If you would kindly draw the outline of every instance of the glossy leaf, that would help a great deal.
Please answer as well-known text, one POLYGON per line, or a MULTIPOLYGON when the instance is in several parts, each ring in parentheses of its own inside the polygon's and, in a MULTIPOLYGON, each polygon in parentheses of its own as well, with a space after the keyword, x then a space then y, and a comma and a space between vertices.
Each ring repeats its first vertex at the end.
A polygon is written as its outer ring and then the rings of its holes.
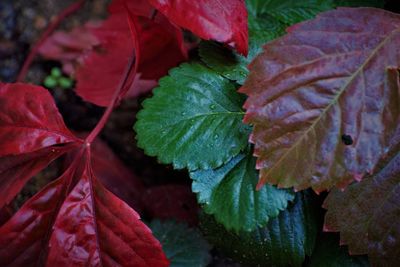
POLYGON ((265 226, 270 220, 278 215, 280 211, 286 209, 288 202, 294 200, 294 195, 290 191, 278 189, 271 185, 267 185, 256 192, 256 186, 258 178, 258 173, 255 169, 255 158, 251 155, 251 151, 249 148, 245 153, 241 153, 226 164, 217 169, 201 170, 189 173, 193 181, 192 188, 193 192, 197 193, 199 203, 204 205, 203 210, 209 214, 213 214, 218 222, 223 224, 227 230, 232 229, 236 231, 242 230, 247 231, 251 231, 258 227, 265 226))
POLYGON ((81 142, 78 138, 74 137, 71 132, 67 129, 59 113, 51 96, 44 88, 36 86, 24 84, 4 84, 0 83, 0 196, 0 208, 9 203, 31 177, 38 173, 52 161, 70 149, 75 145, 81 142))
POLYGON ((381 6, 383 2, 378 0, 342 1, 314 0, 301 1, 285 0, 281 0, 277 1, 273 0, 250 0, 246 1, 249 12, 248 20, 249 36, 249 52, 247 58, 228 49, 219 44, 212 42, 201 42, 199 52, 202 59, 208 66, 222 75, 227 78, 243 84, 249 72, 247 67, 257 54, 262 53, 262 46, 266 43, 284 34, 287 27, 293 23, 313 18, 320 12, 332 9, 338 5, 345 6, 381 6))
POLYGON ((248 75, 249 71, 247 67, 249 63, 253 60, 255 56, 262 52, 262 45, 268 41, 274 39, 283 34, 286 27, 286 25, 279 22, 270 17, 258 18, 253 18, 252 15, 249 19, 249 30, 250 34, 249 45, 249 52, 247 57, 236 53, 224 47, 220 44, 213 42, 202 42, 200 45, 199 53, 203 62, 204 62, 211 68, 226 78, 238 82, 239 84, 243 84, 248 75))
POLYGON ((281 212, 277 218, 270 220, 267 226, 263 228, 259 228, 252 232, 245 232, 243 231, 238 234, 228 231, 221 225, 217 224, 212 217, 203 217, 202 220, 201 228, 207 240, 221 250, 228 256, 242 263, 247 264, 269 266, 301 266, 306 256, 310 256, 314 248, 317 231, 317 226, 316 205, 307 193, 297 193, 294 203, 289 205, 288 209, 281 212))
POLYGON ((199 206, 197 204, 195 196, 191 191, 189 186, 181 185, 162 185, 148 188, 142 196, 142 201, 145 207, 146 212, 153 218, 164 219, 173 219, 179 221, 188 223, 190 225, 197 225, 198 219, 199 206))
POLYGON ((138 146, 144 149, 146 154, 152 156, 157 156, 159 161, 166 164, 172 163, 176 169, 187 168, 191 170, 210 168, 215 168, 227 162, 247 146, 247 136, 250 128, 242 123, 243 113, 241 106, 244 100, 243 96, 236 93, 235 85, 229 81, 203 65, 198 63, 183 64, 183 65, 170 71, 170 75, 160 80, 160 86, 154 90, 154 96, 142 102, 144 109, 139 112, 137 116, 138 120, 134 127, 137 134, 138 146))
POLYGON ((55 145, 70 143, 78 141, 66 127, 61 116, 58 111, 52 98, 48 91, 41 87, 19 83, 13 84, 6 84, 0 83, 0 156, 16 155, 33 152, 55 145))
POLYGON ((195 228, 190 228, 186 225, 182 223, 177 223, 173 221, 165 221, 153 220, 150 225, 154 235, 160 242, 167 257, 170 261, 170 267, 187 267, 191 266, 200 267, 207 267, 211 260, 210 251, 211 247, 204 238, 201 233, 195 228))
POLYGON ((253 131, 250 141, 255 143, 255 154, 258 158, 257 167, 260 171, 259 187, 268 182, 283 187, 294 187, 298 190, 310 187, 319 192, 335 186, 343 188, 354 180, 359 180, 367 173, 372 171, 378 160, 386 154, 387 147, 399 119, 400 111, 400 100, 397 68, 400 62, 400 54, 397 48, 400 41, 400 16, 383 10, 364 8, 341 8, 320 14, 316 19, 292 26, 289 30, 289 34, 266 45, 263 53, 251 63, 249 78, 240 91, 250 95, 245 104, 246 112, 245 121, 254 125, 253 131))
POLYGON ((339 238, 332 234, 324 234, 317 239, 317 245, 311 257, 309 263, 305 266, 310 267, 370 267, 367 256, 350 256, 347 251, 347 248, 339 245, 339 238))
POLYGON ((355 255, 364 254, 368 254, 370 261, 373 266, 396 266, 400 255, 400 165, 400 155, 397 148, 397 155, 391 159, 389 163, 370 177, 368 177, 359 183, 351 185, 343 192, 335 190, 330 193, 324 203, 324 207, 328 209, 325 219, 324 231, 340 231, 341 244, 345 244, 349 246, 349 253, 355 255))
POLYGON ((3 266, 102 266, 168 266, 168 262, 162 252, 160 244, 152 237, 151 232, 139 219, 139 215, 126 204, 114 196, 101 185, 94 176, 90 166, 90 160, 84 156, 83 158, 76 158, 64 175, 47 186, 32 198, 4 225, 0 229, 0 261, 3 266))
MULTIPOLYGON (((150 80, 157 79, 166 74, 168 70, 186 59, 186 50, 183 44, 183 37, 181 31, 170 23, 162 14, 158 14, 154 19, 149 18, 148 12, 150 7, 146 2, 140 1, 139 5, 134 5, 127 3, 129 10, 129 16, 135 27, 130 28, 128 24, 128 15, 124 7, 124 1, 115 1, 110 8, 111 14, 109 18, 99 27, 92 30, 93 34, 99 39, 101 44, 99 49, 93 50, 86 58, 83 65, 77 71, 77 93, 84 99, 101 106, 107 106, 111 100, 113 94, 121 79, 125 70, 125 67, 134 54, 136 58, 135 61, 137 72, 141 73, 141 78, 150 80), (146 12, 141 14, 138 12, 146 12)), ((126 86, 120 95, 121 98, 126 95, 130 87, 126 86)), ((133 80, 134 76, 129 78, 133 80)))
POLYGON ((247 55, 248 51, 248 40, 247 17, 247 12, 244 0, 231 0, 227 1, 213 0, 201 0, 197 1, 185 0, 181 1, 163 0, 149 0, 149 2, 175 24, 191 31, 202 39, 209 40, 215 40, 226 44, 236 49, 241 55, 247 55))

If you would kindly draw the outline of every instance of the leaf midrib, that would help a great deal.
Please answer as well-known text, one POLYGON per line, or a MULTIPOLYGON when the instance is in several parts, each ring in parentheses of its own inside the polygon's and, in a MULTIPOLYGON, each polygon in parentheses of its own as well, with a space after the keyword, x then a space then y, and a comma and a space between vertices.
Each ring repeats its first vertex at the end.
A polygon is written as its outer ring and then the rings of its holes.
POLYGON ((296 147, 300 144, 305 137, 308 136, 309 132, 315 128, 315 127, 331 108, 335 104, 336 104, 339 99, 346 90, 349 85, 359 74, 364 68, 376 55, 381 48, 396 34, 400 32, 400 28, 396 28, 396 29, 392 31, 389 35, 380 42, 375 49, 373 49, 371 53, 367 58, 354 73, 354 74, 349 77, 348 81, 341 89, 336 95, 331 102, 321 113, 313 123, 297 141, 278 159, 277 163, 272 166, 265 174, 264 177, 268 176, 292 151, 296 147))

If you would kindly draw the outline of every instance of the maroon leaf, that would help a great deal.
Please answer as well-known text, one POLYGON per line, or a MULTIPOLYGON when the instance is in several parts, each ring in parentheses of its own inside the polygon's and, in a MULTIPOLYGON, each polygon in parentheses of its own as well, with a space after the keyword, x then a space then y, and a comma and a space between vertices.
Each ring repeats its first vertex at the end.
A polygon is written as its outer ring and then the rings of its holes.
POLYGON ((92 151, 92 163, 94 174, 105 186, 109 190, 128 204, 137 211, 142 211, 141 195, 145 190, 141 180, 133 174, 104 142, 97 138, 91 145, 92 151))
POLYGON ((196 197, 191 191, 189 186, 179 185, 163 185, 149 188, 143 196, 142 200, 147 212, 148 212, 151 217, 161 219, 174 219, 179 221, 186 222, 192 225, 197 224, 199 207, 197 204, 196 197))
MULTIPOLYGON (((77 71, 77 93, 84 99, 101 106, 107 106, 110 101, 118 83, 123 75, 125 68, 135 49, 137 70, 141 75, 141 79, 153 80, 165 75, 169 69, 175 66, 187 58, 186 51, 183 42, 182 32, 174 26, 170 24, 166 18, 160 14, 153 19, 149 18, 150 6, 145 2, 141 1, 136 5, 128 4, 131 20, 135 22, 135 27, 131 33, 128 23, 128 15, 123 5, 125 1, 117 1, 112 4, 110 9, 111 15, 100 27, 93 30, 93 34, 100 40, 101 44, 100 49, 92 51, 84 61, 84 64, 77 71), (146 12, 143 14, 138 14, 138 12, 146 12)), ((123 97, 129 89, 127 86, 121 93, 123 97)))
POLYGON ((399 121, 400 107, 400 92, 398 68, 400 67, 400 16, 383 10, 368 8, 342 8, 320 14, 316 19, 295 25, 289 29, 289 34, 265 45, 263 53, 252 62, 250 76, 241 91, 250 96, 244 105, 247 110, 245 121, 254 125, 251 142, 255 143, 255 154, 258 158, 257 167, 260 171, 259 187, 267 182, 277 184, 282 187, 294 187, 298 190, 311 187, 318 192, 336 186, 343 188, 354 180, 359 180, 367 173, 372 172, 379 159, 385 156, 389 142, 399 121))
POLYGON ((247 55, 248 51, 248 38, 247 11, 244 0, 200 0, 196 1, 188 0, 177 1, 167 0, 149 0, 149 2, 175 24, 191 31, 203 39, 209 40, 210 39, 225 43, 234 48, 243 55, 247 55))
POLYGON ((126 204, 117 198, 100 184, 94 175, 90 165, 90 159, 85 152, 84 156, 78 156, 69 169, 58 179, 47 186, 32 198, 4 225, 0 229, 0 262, 5 266, 108 266, 168 266, 168 262, 161 249, 159 242, 151 235, 151 231, 139 219, 139 215, 126 204))
POLYGON ((382 168, 373 175, 356 184, 350 185, 344 192, 337 190, 333 190, 328 196, 323 206, 329 210, 326 212, 324 231, 340 231, 341 243, 349 246, 349 250, 351 254, 368 254, 370 261, 373 266, 396 266, 400 257, 400 159, 399 146, 395 151, 396 155, 391 159, 389 163, 382 168))
POLYGON ((81 143, 66 127, 49 93, 43 88, 37 86, 22 84, 0 84, 0 196, 0 208, 11 201, 16 194, 20 191, 27 181, 45 167, 52 161, 73 147, 81 143))
POLYGON ((70 32, 58 31, 45 40, 45 42, 39 47, 39 52, 44 58, 59 61, 63 64, 63 71, 69 75, 73 76, 75 73, 75 69, 83 63, 83 59, 87 53, 88 53, 101 43, 96 36, 89 30, 94 27, 93 23, 89 23, 85 25, 73 28, 70 32))
POLYGON ((77 142, 78 140, 66 127, 61 116, 58 111, 52 98, 48 91, 41 87, 19 83, 13 84, 0 84, 0 157, 10 155, 16 155, 33 152, 54 145, 77 142))

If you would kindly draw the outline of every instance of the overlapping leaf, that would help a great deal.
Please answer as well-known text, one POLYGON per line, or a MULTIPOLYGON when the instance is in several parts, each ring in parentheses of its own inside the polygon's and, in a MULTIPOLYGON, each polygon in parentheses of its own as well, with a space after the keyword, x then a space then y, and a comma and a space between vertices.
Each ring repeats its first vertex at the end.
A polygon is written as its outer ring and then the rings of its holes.
POLYGON ((144 208, 141 200, 141 195, 145 188, 139 177, 135 176, 114 153, 108 145, 100 139, 96 139, 91 145, 92 162, 92 166, 94 174, 105 187, 137 211, 139 212, 144 208))
MULTIPOLYGON (((90 144, 84 142, 71 134, 65 126, 52 98, 44 88, 21 84, 0 84, 0 91, 0 164, 0 180, 1 206, 13 198, 30 177, 34 175, 58 156, 74 148, 79 149, 79 153, 74 153, 74 160, 61 177, 51 183, 29 200, 4 224, 0 228, 0 266, 115 266, 167 266, 168 262, 158 241, 151 235, 151 231, 141 222, 138 214, 125 203, 106 190, 93 174, 91 163, 90 144)), ((96 157, 93 163, 98 164, 96 157)), ((96 168, 97 173, 102 169, 96 168)))
POLYGON ((149 0, 149 2, 175 24, 191 31, 203 39, 208 40, 212 39, 226 44, 236 49, 241 55, 247 55, 248 51, 248 39, 247 16, 247 12, 244 0, 227 0, 223 1, 217 0, 205 0, 193 1, 189 0, 177 1, 173 1, 149 0))
POLYGON ((395 156, 389 160, 388 164, 383 160, 383 166, 379 165, 379 170, 373 175, 356 184, 351 185, 343 192, 335 190, 330 193, 324 203, 324 207, 328 209, 325 219, 325 225, 324 230, 329 231, 340 231, 341 243, 348 245, 350 254, 368 254, 370 261, 373 266, 395 266, 398 262, 400 255, 400 155, 399 151, 400 135, 395 139, 397 142, 389 154, 393 152, 395 156))
POLYGON ((0 83, 0 196, 0 208, 9 202, 21 189, 27 181, 54 160, 73 146, 81 142, 78 138, 74 137, 66 127, 49 93, 44 89, 37 86, 21 84, 4 84, 0 83))
POLYGON ((32 198, 5 224, 0 229, 0 261, 3 266, 106 266, 113 266, 117 264, 121 266, 168 266, 168 262, 165 257, 157 240, 152 237, 151 232, 139 219, 139 215, 127 205, 108 191, 98 182, 91 169, 89 156, 80 154, 75 160, 67 171, 58 179, 47 186, 32 198))
POLYGON ((159 240, 162 245, 166 255, 170 261, 170 267, 187 267, 191 266, 200 267, 207 267, 211 260, 210 252, 211 247, 198 230, 194 228, 190 228, 186 225, 182 223, 177 223, 173 221, 162 221, 155 220, 151 222, 150 227, 152 230, 155 237, 159 240))
POLYGON ((198 201, 205 206, 203 208, 206 213, 213 214, 217 221, 225 226, 228 230, 232 229, 236 231, 251 231, 258 227, 264 226, 269 222, 271 218, 276 217, 280 211, 285 209, 290 201, 294 199, 294 195, 289 191, 278 189, 271 185, 267 185, 256 192, 258 173, 255 169, 255 159, 251 154, 251 148, 240 154, 224 165, 217 169, 201 170, 189 173, 193 180, 192 191, 198 194, 198 201))
POLYGON ((317 225, 316 206, 308 192, 297 193, 294 203, 289 205, 288 209, 281 212, 277 218, 270 220, 267 226, 263 228, 259 228, 252 232, 241 232, 238 234, 228 231, 221 225, 216 224, 215 220, 210 217, 203 218, 201 227, 207 239, 218 248, 222 249, 225 254, 243 263, 255 265, 261 264, 265 266, 301 266, 306 256, 310 256, 314 248, 317 231, 317 225))
MULTIPOLYGON (((145 1, 141 1, 134 4, 132 1, 114 1, 110 7, 111 15, 101 26, 92 30, 93 34, 98 38, 101 44, 99 48, 88 54, 83 64, 77 71, 77 93, 84 99, 101 106, 107 106, 111 100, 113 94, 129 60, 134 51, 136 55, 136 63, 137 72, 141 73, 141 79, 157 79, 166 74, 168 70, 186 59, 187 55, 183 43, 183 37, 181 31, 170 23, 162 14, 158 14, 155 18, 150 18, 150 14, 151 6, 145 1), (128 15, 124 7, 125 2, 129 10, 129 16, 134 24, 132 28, 128 26, 128 15)), ((121 93, 121 98, 126 94, 130 87, 126 87, 121 93)))
POLYGON ((154 96, 142 102, 144 109, 138 113, 135 128, 137 134, 138 146, 144 149, 149 156, 157 156, 159 161, 167 164, 172 162, 175 168, 187 168, 191 170, 210 168, 215 168, 227 162, 247 146, 247 138, 250 128, 242 123, 243 113, 241 106, 244 100, 243 95, 237 94, 235 85, 223 77, 201 64, 196 63, 182 65, 170 71, 170 75, 160 80, 160 87, 154 90, 154 96))
POLYGON ((332 9, 338 5, 349 6, 381 6, 383 2, 378 0, 342 1, 316 0, 299 1, 287 0, 278 0, 280 1, 271 0, 264 1, 255 0, 246 1, 249 12, 248 20, 249 36, 249 52, 247 57, 236 53, 225 48, 221 45, 211 42, 203 42, 200 46, 200 54, 202 59, 208 66, 227 78, 236 81, 240 84, 243 84, 249 72, 247 67, 254 57, 260 53, 264 44, 284 34, 287 27, 294 23, 313 18, 320 12, 332 9))
POLYGON ((246 112, 245 121, 254 125, 251 141, 255 143, 255 154, 258 158, 257 167, 260 171, 260 186, 268 182, 284 187, 306 188, 310 186, 319 192, 334 186, 344 187, 355 179, 359 180, 368 172, 372 171, 378 160, 386 154, 386 149, 399 120, 400 108, 400 100, 397 68, 400 64, 400 54, 397 48, 400 42, 400 16, 382 10, 366 8, 341 8, 323 13, 314 20, 295 25, 290 28, 289 34, 266 45, 263 53, 253 61, 249 78, 242 89, 249 97, 245 104, 246 112))

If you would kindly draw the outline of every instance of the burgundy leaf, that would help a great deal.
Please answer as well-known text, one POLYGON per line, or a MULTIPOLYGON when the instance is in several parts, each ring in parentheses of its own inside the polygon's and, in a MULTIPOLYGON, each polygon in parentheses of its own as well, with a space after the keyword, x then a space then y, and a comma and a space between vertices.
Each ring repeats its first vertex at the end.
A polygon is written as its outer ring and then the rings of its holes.
POLYGON ((29 179, 40 171, 52 161, 73 147, 81 143, 66 127, 50 94, 43 88, 36 86, 24 84, 0 84, 0 196, 0 208, 11 201, 13 198, 22 188, 29 179))
POLYGON ((70 32, 61 31, 57 31, 48 38, 45 41, 39 48, 39 52, 45 59, 58 60, 63 64, 63 71, 69 75, 74 76, 76 67, 77 67, 83 63, 83 59, 87 53, 88 53, 101 43, 96 36, 91 33, 90 29, 96 26, 89 23, 85 25, 73 28, 70 32))
POLYGON ((168 266, 168 261, 162 251, 159 242, 153 237, 149 228, 141 222, 138 214, 125 203, 120 200, 102 186, 94 175, 90 165, 90 159, 85 152, 85 156, 78 156, 67 171, 58 179, 47 186, 40 192, 33 197, 4 225, 0 229, 0 262, 5 266, 117 266, 144 266, 149 267, 168 266))
POLYGON ((174 219, 179 221, 186 222, 192 225, 196 225, 198 220, 198 215, 199 207, 197 204, 196 198, 189 186, 179 185, 163 185, 150 188, 147 190, 142 199, 147 211, 151 217, 161 219, 174 219))
POLYGON ((10 155, 16 155, 33 152, 54 145, 77 142, 78 140, 66 127, 61 116, 58 111, 52 98, 48 91, 41 87, 19 83, 13 84, 4 84, 0 83, 0 157, 10 155))
POLYGON ((45 148, 39 151, 18 155, 13 155, 0 157, 0 208, 9 203, 19 192, 30 178, 34 176, 47 166, 54 160, 73 147, 69 145, 64 147, 53 147, 45 148))
POLYGON ((140 179, 133 174, 104 142, 97 138, 91 145, 92 152, 92 165, 95 176, 100 180, 105 187, 124 201, 137 211, 139 212, 142 210, 141 195, 145 191, 144 186, 140 179))
POLYGON ((258 158, 257 167, 260 171, 259 187, 267 182, 300 190, 311 186, 317 192, 336 186, 343 188, 354 180, 359 180, 367 173, 373 172, 375 166, 380 158, 384 157, 396 126, 399 122, 400 108, 400 92, 398 68, 400 67, 400 16, 383 10, 368 8, 339 8, 339 9, 322 13, 315 19, 291 27, 287 35, 267 44, 264 48, 264 52, 251 63, 249 77, 241 91, 250 96, 245 104, 246 111, 245 122, 255 125, 250 142, 255 143, 255 154, 258 158))
MULTIPOLYGON (((187 58, 186 52, 181 31, 174 26, 170 24, 168 20, 160 14, 153 19, 149 18, 149 11, 151 10, 147 3, 140 1, 137 6, 128 3, 130 20, 135 23, 132 33, 128 24, 128 15, 123 5, 126 1, 117 1, 112 4, 110 9, 111 15, 100 27, 93 30, 93 34, 99 39, 101 43, 100 48, 91 52, 86 58, 83 65, 77 71, 77 93, 84 99, 101 106, 107 106, 110 101, 118 83, 123 75, 124 69, 135 50, 136 60, 135 62, 137 70, 141 75, 141 79, 150 80, 158 79, 162 76, 166 75, 168 70, 183 61, 187 58), (138 12, 146 12, 143 14, 138 14, 138 12), (145 5, 142 9, 140 5, 145 5)), ((122 98, 129 89, 128 85, 121 93, 122 98)), ((129 85, 132 83, 125 83, 129 85)))
POLYGON ((149 0, 149 2, 168 18, 172 22, 181 27, 189 30, 203 39, 209 40, 210 39, 225 43, 230 46, 237 49, 238 52, 244 55, 248 54, 248 36, 247 11, 244 0, 196 0, 198 1, 188 0, 175 1, 169 0, 149 0))
POLYGON ((343 192, 338 190, 333 190, 328 196, 323 206, 329 210, 326 212, 324 231, 340 231, 341 243, 349 246, 350 254, 368 254, 372 266, 397 266, 400 255, 400 155, 397 148, 397 154, 387 165, 370 177, 368 177, 359 183, 351 185, 343 192))

